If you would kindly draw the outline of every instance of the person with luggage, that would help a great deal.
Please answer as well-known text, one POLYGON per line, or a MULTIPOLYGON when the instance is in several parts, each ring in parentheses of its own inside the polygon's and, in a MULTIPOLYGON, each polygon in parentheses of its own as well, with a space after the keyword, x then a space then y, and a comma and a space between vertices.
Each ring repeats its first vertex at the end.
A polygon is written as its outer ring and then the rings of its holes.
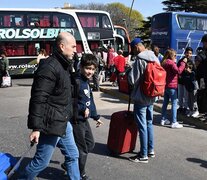
MULTIPOLYGON (((76 77, 76 86, 79 86, 75 88, 78 92, 76 93, 78 97, 77 98, 77 105, 72 106, 74 109, 77 108, 77 117, 73 117, 72 121, 71 121, 73 128, 73 130, 75 141, 79 151, 79 167, 81 178, 83 180, 89 179, 89 178, 86 174, 85 169, 88 153, 92 151, 95 145, 93 136, 90 125, 88 120, 89 118, 93 118, 97 123, 96 122, 96 127, 98 127, 104 123, 100 120, 100 115, 97 114, 96 107, 93 99, 93 95, 88 81, 92 77, 95 72, 98 65, 97 62, 95 55, 89 54, 84 54, 81 59, 80 66, 80 75, 76 77)), ((65 164, 66 163, 62 164, 62 168, 65 169, 65 164)))
POLYGON ((130 84, 133 84, 133 89, 131 93, 131 97, 134 102, 134 117, 137 123, 138 131, 139 129, 140 147, 140 152, 135 156, 129 158, 130 161, 144 163, 148 163, 148 157, 155 157, 154 146, 154 141, 153 118, 153 104, 155 101, 155 97, 149 97, 144 94, 140 88, 142 81, 144 77, 144 72, 147 66, 148 61, 149 62, 153 62, 155 61, 159 63, 158 59, 155 55, 153 51, 149 50, 146 49, 142 42, 140 38, 135 38, 131 43, 131 47, 133 55, 135 56, 135 61, 132 65, 132 69, 129 73, 129 80, 130 84))
MULTIPOLYGON (((178 76, 178 101, 179 107, 177 111, 178 113, 182 113, 186 115, 188 113, 187 109, 188 111, 188 91, 187 91, 185 86, 184 83, 184 79, 183 81, 185 74, 186 76, 186 71, 184 71, 179 75, 178 76)), ((184 55, 184 57, 179 60, 177 64, 178 68, 180 66, 182 61, 183 61, 184 58, 187 58, 187 62, 192 62, 192 58, 193 50, 191 47, 187 47, 185 50, 184 55)))
POLYGON ((166 71, 167 73, 166 79, 166 83, 164 97, 164 101, 163 103, 161 112, 162 116, 161 122, 160 122, 162 126, 169 124, 171 124, 171 128, 177 128, 175 129, 181 128, 184 126, 180 124, 177 121, 177 97, 178 79, 178 75, 180 75, 183 71, 185 67, 186 61, 187 63, 187 58, 184 58, 181 63, 180 61, 180 66, 178 67, 176 63, 176 52, 175 50, 170 48, 165 52, 163 60, 161 64, 166 71), (169 103, 169 99, 171 99, 171 105, 172 105, 171 110, 172 114, 171 112, 172 118, 170 122, 167 118, 167 107, 169 103))
POLYGON ((5 50, 0 50, 0 86, 1 88, 2 80, 3 76, 6 76, 8 72, 9 68, 9 61, 7 57, 6 58, 6 54, 5 50))
POLYGON ((47 167, 49 163, 56 146, 58 146, 65 157, 65 163, 67 171, 67 175, 68 179, 76 180, 80 180, 80 174, 78 164, 79 153, 75 143, 71 124, 69 120, 72 116, 72 111, 71 82, 69 69, 71 65, 73 56, 76 51, 76 42, 74 37, 69 32, 61 32, 56 39, 57 50, 50 57, 43 61, 42 59, 34 75, 34 80, 32 85, 30 102, 29 105, 29 112, 27 125, 32 131, 29 137, 31 142, 37 143, 36 152, 33 158, 21 173, 19 179, 33 180, 39 173, 47 167))

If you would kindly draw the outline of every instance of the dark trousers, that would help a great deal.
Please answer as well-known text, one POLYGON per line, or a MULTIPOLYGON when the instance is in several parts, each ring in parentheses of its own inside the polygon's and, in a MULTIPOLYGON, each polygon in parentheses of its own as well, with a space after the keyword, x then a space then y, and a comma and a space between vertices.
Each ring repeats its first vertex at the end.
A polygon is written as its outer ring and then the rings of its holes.
POLYGON ((99 82, 98 75, 99 73, 98 69, 97 69, 94 74, 92 78, 93 78, 94 87, 93 90, 99 90, 99 82))
POLYGON ((77 124, 73 124, 72 123, 73 127, 74 138, 79 151, 79 166, 80 174, 82 177, 85 173, 85 166, 87 158, 88 153, 92 151, 95 145, 93 136, 90 125, 88 121, 88 120, 84 121, 78 121, 78 123, 77 124))
POLYGON ((0 88, 2 83, 3 74, 0 73, 0 88))

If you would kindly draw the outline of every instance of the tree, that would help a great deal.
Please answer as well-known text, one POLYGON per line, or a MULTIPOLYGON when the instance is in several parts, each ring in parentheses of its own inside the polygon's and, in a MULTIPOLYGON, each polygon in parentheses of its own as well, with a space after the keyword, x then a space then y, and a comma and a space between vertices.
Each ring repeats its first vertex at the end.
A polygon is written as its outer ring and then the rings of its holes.
POLYGON ((151 34, 151 19, 152 19, 151 17, 147 17, 147 20, 143 20, 142 22, 143 26, 142 27, 137 29, 137 33, 139 36, 140 37, 145 41, 149 41, 151 34))
POLYGON ((163 8, 163 10, 170 11, 180 11, 191 12, 206 13, 207 5, 207 1, 205 0, 166 0, 168 1, 164 1, 161 3, 167 7, 165 8, 163 8))
POLYGON ((74 7, 77 9, 94 10, 100 10, 107 11, 107 9, 106 5, 99 3, 90 3, 88 4, 82 4, 74 7))

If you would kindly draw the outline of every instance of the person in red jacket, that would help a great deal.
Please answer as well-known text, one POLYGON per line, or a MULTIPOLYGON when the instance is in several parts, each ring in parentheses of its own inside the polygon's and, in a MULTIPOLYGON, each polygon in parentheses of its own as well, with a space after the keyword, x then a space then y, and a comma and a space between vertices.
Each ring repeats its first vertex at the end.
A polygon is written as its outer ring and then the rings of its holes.
POLYGON ((177 99, 178 79, 178 75, 180 75, 183 71, 185 69, 185 65, 187 61, 187 58, 184 58, 181 63, 180 61, 180 66, 178 67, 176 63, 176 51, 173 49, 168 49, 165 54, 163 58, 162 65, 165 70, 166 70, 167 74, 166 79, 166 83, 164 96, 164 100, 162 108, 162 114, 161 125, 170 124, 171 122, 171 128, 181 128, 184 126, 177 122, 177 99), (172 109, 171 107, 172 115, 172 119, 170 122, 167 118, 166 120, 167 106, 169 102, 169 99, 171 99, 172 109))
POLYGON ((119 74, 124 72, 125 71, 126 61, 125 57, 123 56, 123 52, 120 48, 120 50, 118 50, 117 54, 119 55, 114 58, 114 63, 116 70, 117 82, 119 86, 119 74))

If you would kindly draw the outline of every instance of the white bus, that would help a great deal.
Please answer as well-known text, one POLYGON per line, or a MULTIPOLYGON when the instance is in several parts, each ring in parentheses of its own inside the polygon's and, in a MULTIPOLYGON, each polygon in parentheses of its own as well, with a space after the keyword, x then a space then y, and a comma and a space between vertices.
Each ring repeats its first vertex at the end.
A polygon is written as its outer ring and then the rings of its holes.
POLYGON ((114 44, 115 34, 112 22, 108 13, 104 11, 92 10, 58 9, 4 9, 0 8, 0 49, 6 51, 10 63, 9 68, 10 74, 12 75, 33 74, 36 67, 37 52, 43 47, 49 55, 52 53, 55 46, 55 39, 59 32, 66 31, 74 35, 77 41, 77 53, 91 53, 95 49, 102 46, 106 46, 109 44, 114 44))

